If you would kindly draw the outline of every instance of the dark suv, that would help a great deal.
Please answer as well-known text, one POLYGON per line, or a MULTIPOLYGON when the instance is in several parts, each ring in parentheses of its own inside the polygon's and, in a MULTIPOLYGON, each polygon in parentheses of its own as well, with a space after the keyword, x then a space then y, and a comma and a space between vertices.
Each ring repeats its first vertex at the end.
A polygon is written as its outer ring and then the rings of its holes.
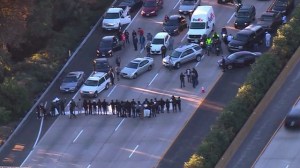
POLYGON ((279 12, 283 14, 283 15, 287 15, 291 12, 294 7, 294 0, 275 0, 273 4, 272 4, 268 10, 269 11, 279 12))
POLYGON ((239 31, 234 38, 234 39, 231 40, 228 45, 228 50, 231 52, 242 51, 247 50, 251 50, 254 46, 256 44, 262 44, 265 34, 265 32, 262 26, 256 25, 250 25, 244 29, 239 31))
POLYGON ((282 14, 278 12, 264 12, 261 16, 258 22, 257 21, 257 25, 259 25, 263 27, 265 31, 271 32, 275 32, 277 29, 282 23, 282 14))
POLYGON ((255 20, 256 10, 256 8, 252 5, 243 5, 237 12, 235 16, 236 18, 234 25, 235 28, 241 29, 246 27, 251 24, 251 22, 255 20))

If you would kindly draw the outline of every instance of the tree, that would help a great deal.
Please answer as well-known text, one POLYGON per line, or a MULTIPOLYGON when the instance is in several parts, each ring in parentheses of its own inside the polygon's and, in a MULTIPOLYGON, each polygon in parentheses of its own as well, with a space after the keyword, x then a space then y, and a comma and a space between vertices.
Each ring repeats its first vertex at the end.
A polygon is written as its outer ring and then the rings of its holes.
POLYGON ((189 161, 184 163, 184 168, 201 168, 203 167, 203 163, 204 159, 203 157, 196 154, 193 154, 189 160, 189 161))

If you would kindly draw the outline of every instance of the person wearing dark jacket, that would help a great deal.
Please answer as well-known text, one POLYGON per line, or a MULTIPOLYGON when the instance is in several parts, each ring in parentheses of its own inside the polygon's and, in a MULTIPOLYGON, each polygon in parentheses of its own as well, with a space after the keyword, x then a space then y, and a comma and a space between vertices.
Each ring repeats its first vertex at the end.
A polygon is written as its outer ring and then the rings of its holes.
POLYGON ((134 50, 137 51, 138 39, 135 35, 133 38, 133 40, 134 50))
POLYGON ((184 87, 185 87, 185 76, 181 71, 180 78, 181 88, 184 87))
POLYGON ((166 105, 167 113, 169 113, 170 106, 170 102, 169 99, 166 99, 165 103, 166 105))

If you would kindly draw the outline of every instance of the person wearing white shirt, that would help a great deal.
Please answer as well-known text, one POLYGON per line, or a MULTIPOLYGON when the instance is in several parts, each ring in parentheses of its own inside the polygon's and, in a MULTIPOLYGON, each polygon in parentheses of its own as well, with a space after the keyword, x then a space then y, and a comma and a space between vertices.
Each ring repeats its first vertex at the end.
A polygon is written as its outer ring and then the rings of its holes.
POLYGON ((265 38, 266 42, 265 40, 266 44, 266 47, 270 47, 271 43, 271 34, 268 32, 266 32, 265 38))

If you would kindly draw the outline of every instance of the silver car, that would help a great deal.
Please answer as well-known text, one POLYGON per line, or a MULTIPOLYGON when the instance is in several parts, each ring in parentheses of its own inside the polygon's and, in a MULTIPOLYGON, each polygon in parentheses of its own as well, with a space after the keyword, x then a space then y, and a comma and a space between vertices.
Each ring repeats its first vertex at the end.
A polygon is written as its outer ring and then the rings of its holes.
POLYGON ((76 92, 80 87, 83 83, 84 81, 84 77, 85 75, 83 71, 77 71, 73 72, 69 72, 64 78, 61 85, 60 86, 60 91, 63 92, 76 92))
POLYGON ((179 13, 182 14, 189 14, 194 12, 194 11, 197 7, 198 6, 200 5, 200 0, 182 0, 179 7, 179 13))
POLYGON ((201 61, 203 54, 202 47, 201 49, 200 45, 193 43, 185 45, 184 45, 177 48, 172 52, 172 54, 165 57, 162 62, 164 66, 168 67, 170 66, 174 67, 178 69, 181 67, 181 64, 194 60, 198 61, 197 62, 201 61))
POLYGON ((126 66, 122 69, 120 75, 125 78, 133 79, 137 78, 137 76, 147 71, 150 71, 152 68, 154 64, 153 58, 149 57, 146 57, 142 58, 136 58, 133 60, 126 66))

